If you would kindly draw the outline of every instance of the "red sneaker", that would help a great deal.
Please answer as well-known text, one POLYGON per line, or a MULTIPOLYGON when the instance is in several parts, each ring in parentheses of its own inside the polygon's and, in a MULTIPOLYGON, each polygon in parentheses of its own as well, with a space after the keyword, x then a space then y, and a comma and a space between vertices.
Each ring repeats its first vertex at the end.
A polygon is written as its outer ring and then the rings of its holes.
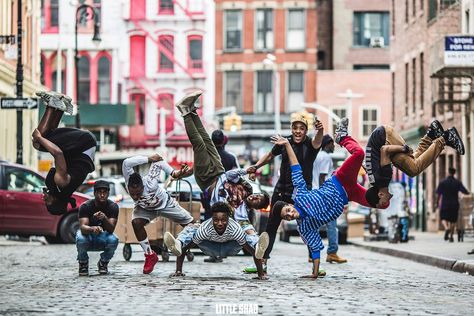
POLYGON ((157 254, 153 251, 149 254, 146 254, 145 252, 145 262, 144 266, 143 271, 144 274, 148 274, 152 272, 156 263, 158 262, 158 258, 157 254))

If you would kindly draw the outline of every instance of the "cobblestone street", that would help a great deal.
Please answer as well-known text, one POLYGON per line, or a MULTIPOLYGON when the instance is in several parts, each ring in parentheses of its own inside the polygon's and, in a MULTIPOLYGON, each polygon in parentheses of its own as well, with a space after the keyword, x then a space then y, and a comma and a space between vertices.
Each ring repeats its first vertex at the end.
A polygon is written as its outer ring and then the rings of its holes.
POLYGON ((269 271, 270 281, 255 281, 240 271, 253 260, 249 257, 240 256, 226 259, 222 264, 203 263, 203 256, 196 256, 194 262, 184 262, 185 278, 169 278, 175 267, 175 257, 171 257, 172 262, 159 262, 151 275, 142 275, 142 254, 135 245, 131 262, 123 260, 121 244, 110 266, 111 275, 99 276, 96 271, 97 253, 92 253, 90 264, 91 277, 78 277, 74 245, 57 245, 41 246, 28 243, 1 247, 0 276, 1 287, 0 292, 0 314, 50 314, 88 315, 92 314, 129 315, 177 315, 186 314, 199 315, 216 314, 216 304, 258 304, 258 312, 265 315, 352 314, 381 314, 400 315, 413 314, 466 315, 472 313, 474 306, 472 299, 474 280, 471 276, 447 271, 429 266, 370 252, 351 246, 342 246, 339 253, 349 259, 349 263, 344 265, 322 264, 328 275, 324 279, 306 280, 297 278, 310 271, 310 264, 306 262, 306 247, 299 243, 276 243, 269 271))

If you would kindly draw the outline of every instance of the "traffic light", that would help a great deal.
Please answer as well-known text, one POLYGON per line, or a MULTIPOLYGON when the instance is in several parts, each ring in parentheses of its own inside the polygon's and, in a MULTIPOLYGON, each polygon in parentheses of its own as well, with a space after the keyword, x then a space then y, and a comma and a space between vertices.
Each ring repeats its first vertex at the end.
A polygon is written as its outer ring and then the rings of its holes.
POLYGON ((224 128, 225 131, 229 131, 233 132, 237 131, 241 129, 242 121, 242 117, 234 113, 229 115, 224 116, 223 120, 224 128))

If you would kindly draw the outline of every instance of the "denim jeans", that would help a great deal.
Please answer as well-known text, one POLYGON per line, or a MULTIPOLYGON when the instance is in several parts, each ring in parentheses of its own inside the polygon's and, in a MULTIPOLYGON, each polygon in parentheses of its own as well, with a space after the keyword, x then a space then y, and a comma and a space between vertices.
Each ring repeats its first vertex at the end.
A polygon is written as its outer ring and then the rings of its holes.
MULTIPOLYGON (((224 243, 209 241, 206 240, 197 245, 200 249, 202 251, 207 255, 215 257, 224 257, 236 255, 243 248, 237 241, 231 240, 232 241, 222 242, 224 243)), ((177 238, 182 244, 182 248, 186 246, 192 241, 194 235, 197 231, 199 227, 199 224, 188 224, 179 234, 177 238)))
POLYGON ((327 253, 329 254, 333 254, 337 253, 338 249, 338 237, 337 220, 332 220, 334 221, 329 222, 326 224, 327 232, 328 244, 327 253))
POLYGON ((119 242, 118 238, 113 234, 104 231, 98 235, 92 234, 83 235, 80 229, 76 234, 76 245, 78 253, 77 260, 80 262, 84 262, 89 260, 88 251, 103 251, 100 255, 102 262, 109 262, 113 256, 119 242))

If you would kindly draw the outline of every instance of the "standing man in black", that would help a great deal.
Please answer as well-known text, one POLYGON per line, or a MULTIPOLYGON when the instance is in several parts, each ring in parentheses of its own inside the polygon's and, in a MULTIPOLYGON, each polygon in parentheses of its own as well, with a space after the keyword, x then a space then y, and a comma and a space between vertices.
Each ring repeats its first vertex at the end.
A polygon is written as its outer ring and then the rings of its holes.
MULTIPOLYGON (((288 155, 284 145, 274 145, 271 151, 264 155, 256 164, 248 169, 251 178, 255 178, 255 173, 257 169, 269 163, 275 156, 282 155, 282 160, 280 170, 280 177, 276 185, 271 201, 272 210, 265 230, 269 235, 270 240, 269 245, 264 255, 264 259, 268 259, 276 237, 277 230, 281 222, 281 214, 273 214, 273 206, 278 201, 294 204, 292 197, 294 189, 292 181, 290 163, 288 155), (253 167, 253 172, 250 171, 253 167)), ((291 146, 297 157, 298 163, 302 166, 303 177, 307 185, 308 190, 312 190, 313 165, 321 146, 324 131, 322 123, 318 120, 314 121, 315 136, 311 139, 307 135, 309 125, 305 116, 298 115, 292 119, 291 124, 292 135, 287 137, 291 146)))
POLYGON ((117 204, 108 199, 110 190, 110 183, 103 180, 97 180, 94 185, 94 199, 88 201, 82 204, 79 209, 79 220, 80 228, 77 232, 76 237, 76 245, 78 253, 79 269, 79 276, 88 276, 89 260, 87 251, 103 251, 100 255, 100 259, 97 264, 99 274, 108 274, 108 264, 113 256, 119 241, 116 235, 113 234, 116 226, 119 212, 119 208, 117 204))
POLYGON ((456 170, 455 168, 448 168, 449 176, 440 182, 437 189, 437 195, 436 209, 440 204, 440 218, 445 230, 444 240, 454 241, 453 236, 455 226, 458 218, 459 206, 459 200, 458 193, 469 194, 463 183, 454 177, 456 170))

